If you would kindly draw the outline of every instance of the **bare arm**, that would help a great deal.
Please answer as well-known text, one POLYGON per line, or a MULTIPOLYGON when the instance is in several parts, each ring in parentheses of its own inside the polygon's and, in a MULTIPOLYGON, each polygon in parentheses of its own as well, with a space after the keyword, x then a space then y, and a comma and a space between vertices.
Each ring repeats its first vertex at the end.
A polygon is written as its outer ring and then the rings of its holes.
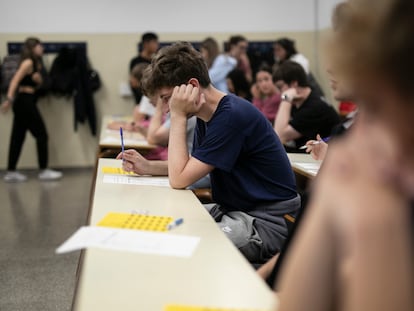
POLYGON ((204 94, 199 94, 199 89, 189 84, 175 88, 170 102, 171 116, 171 126, 169 142, 168 168, 170 183, 173 188, 184 188, 190 185, 202 177, 208 174, 214 167, 204 163, 195 158, 190 157, 188 150, 186 139, 187 127, 187 117, 193 114, 199 110, 201 105, 205 104, 204 94))
POLYGON ((164 176, 168 175, 168 161, 151 161, 146 159, 134 149, 129 149, 124 151, 124 154, 120 153, 117 155, 116 159, 123 159, 124 160, 122 164, 124 170, 130 172, 134 172, 140 175, 145 175, 164 176))
POLYGON ((302 135, 297 131, 289 124, 291 112, 292 105, 289 101, 282 100, 280 104, 279 108, 274 124, 274 128, 282 143, 284 144, 287 142, 301 137, 302 135))
POLYGON ((168 144, 169 135, 170 129, 163 126, 163 103, 160 99, 156 105, 155 113, 152 117, 148 127, 147 136, 147 141, 151 144, 163 146, 167 146, 168 144))
POLYGON ((411 197, 403 192, 399 183, 382 170, 385 162, 392 171, 392 163, 402 164, 391 155, 384 152, 379 155, 374 145, 380 138, 383 146, 387 145, 387 140, 392 141, 392 136, 383 135, 382 126, 379 122, 365 122, 363 118, 343 141, 331 145, 323 166, 314 186, 313 198, 303 219, 286 258, 286 263, 283 268, 279 285, 280 291, 280 310, 382 310, 414 310, 414 280, 412 230, 409 217, 412 212, 410 204, 411 197))
POLYGON ((14 99, 14 96, 16 92, 21 80, 23 79, 25 75, 30 74, 33 70, 33 64, 32 60, 28 59, 25 59, 20 65, 18 69, 14 75, 10 83, 7 93, 7 100, 2 103, 1 108, 2 111, 5 112, 8 110, 14 99))
POLYGON ((280 310, 317 310, 322 311, 331 309, 334 296, 335 256, 335 242, 329 215, 326 204, 318 198, 315 199, 308 208, 309 210, 303 220, 295 238, 292 242, 291 247, 286 255, 284 268, 282 269, 278 285, 280 303, 280 310))

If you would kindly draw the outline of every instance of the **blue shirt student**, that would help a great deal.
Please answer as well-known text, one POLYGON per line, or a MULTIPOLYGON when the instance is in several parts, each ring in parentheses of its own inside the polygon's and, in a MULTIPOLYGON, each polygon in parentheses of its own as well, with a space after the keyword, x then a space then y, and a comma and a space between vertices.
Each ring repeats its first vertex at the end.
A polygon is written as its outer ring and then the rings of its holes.
POLYGON ((221 229, 250 262, 256 264, 264 263, 280 251, 288 234, 287 224, 284 218, 285 214, 295 215, 300 207, 300 199, 296 191, 294 175, 284 148, 271 125, 261 112, 249 102, 234 95, 227 95, 221 99, 211 119, 207 122, 198 119, 195 134, 192 156, 203 162, 215 167, 210 173, 213 199, 218 204, 208 209, 211 215, 216 221, 221 229))
POLYGON ((222 98, 211 120, 207 122, 198 119, 195 134, 192 156, 205 163, 212 165, 216 168, 210 173, 213 199, 226 211, 240 211, 248 213, 254 211, 258 206, 275 202, 290 200, 297 196, 295 180, 291 167, 284 148, 271 125, 260 112, 249 102, 233 95, 228 95, 222 98))
POLYGON ((229 72, 235 68, 237 64, 237 60, 229 55, 221 54, 216 57, 209 71, 209 75, 212 83, 217 89, 222 91, 228 94, 228 90, 226 78, 229 72))
MULTIPOLYGON (((219 227, 248 260, 254 264, 264 263, 280 250, 288 234, 289 227, 285 219, 285 214, 295 215, 300 206, 300 198, 296 192, 294 176, 285 151, 270 123, 259 110, 249 102, 234 95, 227 95, 213 86, 209 77, 205 61, 199 53, 187 43, 180 42, 164 48, 153 59, 147 79, 144 79, 144 90, 157 96, 170 106, 172 129, 170 138, 168 172, 171 186, 175 188, 184 188, 203 174, 210 173, 213 198, 217 204, 205 206, 219 227), (195 133, 192 156, 188 157, 188 150, 184 143, 185 117, 191 114, 198 117, 195 133)), ((155 173, 165 172, 165 165, 152 165, 155 173)))

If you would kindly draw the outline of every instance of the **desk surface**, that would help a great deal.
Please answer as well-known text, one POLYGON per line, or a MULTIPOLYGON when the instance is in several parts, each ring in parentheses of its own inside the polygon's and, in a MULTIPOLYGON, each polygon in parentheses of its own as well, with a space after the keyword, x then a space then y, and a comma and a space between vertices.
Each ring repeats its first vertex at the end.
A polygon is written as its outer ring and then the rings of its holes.
POLYGON ((73 310, 146 310, 162 310, 166 304, 178 304, 227 308, 239 308, 261 310, 273 310, 277 303, 275 295, 258 276, 250 265, 221 231, 213 220, 191 191, 151 186, 143 186, 103 183, 102 166, 120 166, 121 161, 112 159, 99 159, 99 164, 90 222, 93 226, 110 211, 128 212, 144 210, 153 215, 161 215, 184 218, 184 223, 170 232, 177 235, 181 234, 202 237, 191 258, 183 258, 91 249, 85 252, 79 277, 73 310))
POLYGON ((296 173, 310 179, 314 178, 317 174, 321 165, 322 161, 314 160, 310 154, 290 153, 288 153, 288 157, 291 163, 291 165, 295 173, 296 173))
MULTIPOLYGON (((113 121, 130 121, 132 118, 124 117, 115 117, 107 115, 103 117, 100 136, 99 143, 99 148, 102 149, 108 148, 121 149, 121 143, 119 130, 108 129, 107 125, 113 121)), ((156 147, 156 146, 148 144, 144 136, 140 133, 136 132, 124 131, 124 144, 126 149, 130 148, 143 150, 147 149, 150 150, 156 147)))

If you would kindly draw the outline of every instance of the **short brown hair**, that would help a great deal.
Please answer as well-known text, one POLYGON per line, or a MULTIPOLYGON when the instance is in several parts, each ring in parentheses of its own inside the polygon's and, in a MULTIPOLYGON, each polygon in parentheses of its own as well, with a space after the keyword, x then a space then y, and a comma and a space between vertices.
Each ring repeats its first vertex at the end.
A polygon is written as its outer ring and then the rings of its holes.
POLYGON ((194 49, 190 43, 184 42, 178 42, 168 46, 161 48, 153 58, 151 63, 145 70, 141 84, 143 92, 148 96, 152 96, 163 87, 173 87, 185 84, 192 78, 196 78, 202 87, 206 88, 211 84, 208 71, 205 61, 199 52, 194 49))

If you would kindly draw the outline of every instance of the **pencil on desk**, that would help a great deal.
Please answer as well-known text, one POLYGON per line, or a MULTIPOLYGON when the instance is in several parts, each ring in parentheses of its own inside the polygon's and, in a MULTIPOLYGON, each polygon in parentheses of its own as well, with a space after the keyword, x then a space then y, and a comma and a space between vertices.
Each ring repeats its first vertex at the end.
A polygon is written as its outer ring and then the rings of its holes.
POLYGON ((169 224, 168 223, 167 230, 175 229, 173 228, 175 228, 181 224, 183 223, 183 218, 179 218, 175 220, 169 224))

